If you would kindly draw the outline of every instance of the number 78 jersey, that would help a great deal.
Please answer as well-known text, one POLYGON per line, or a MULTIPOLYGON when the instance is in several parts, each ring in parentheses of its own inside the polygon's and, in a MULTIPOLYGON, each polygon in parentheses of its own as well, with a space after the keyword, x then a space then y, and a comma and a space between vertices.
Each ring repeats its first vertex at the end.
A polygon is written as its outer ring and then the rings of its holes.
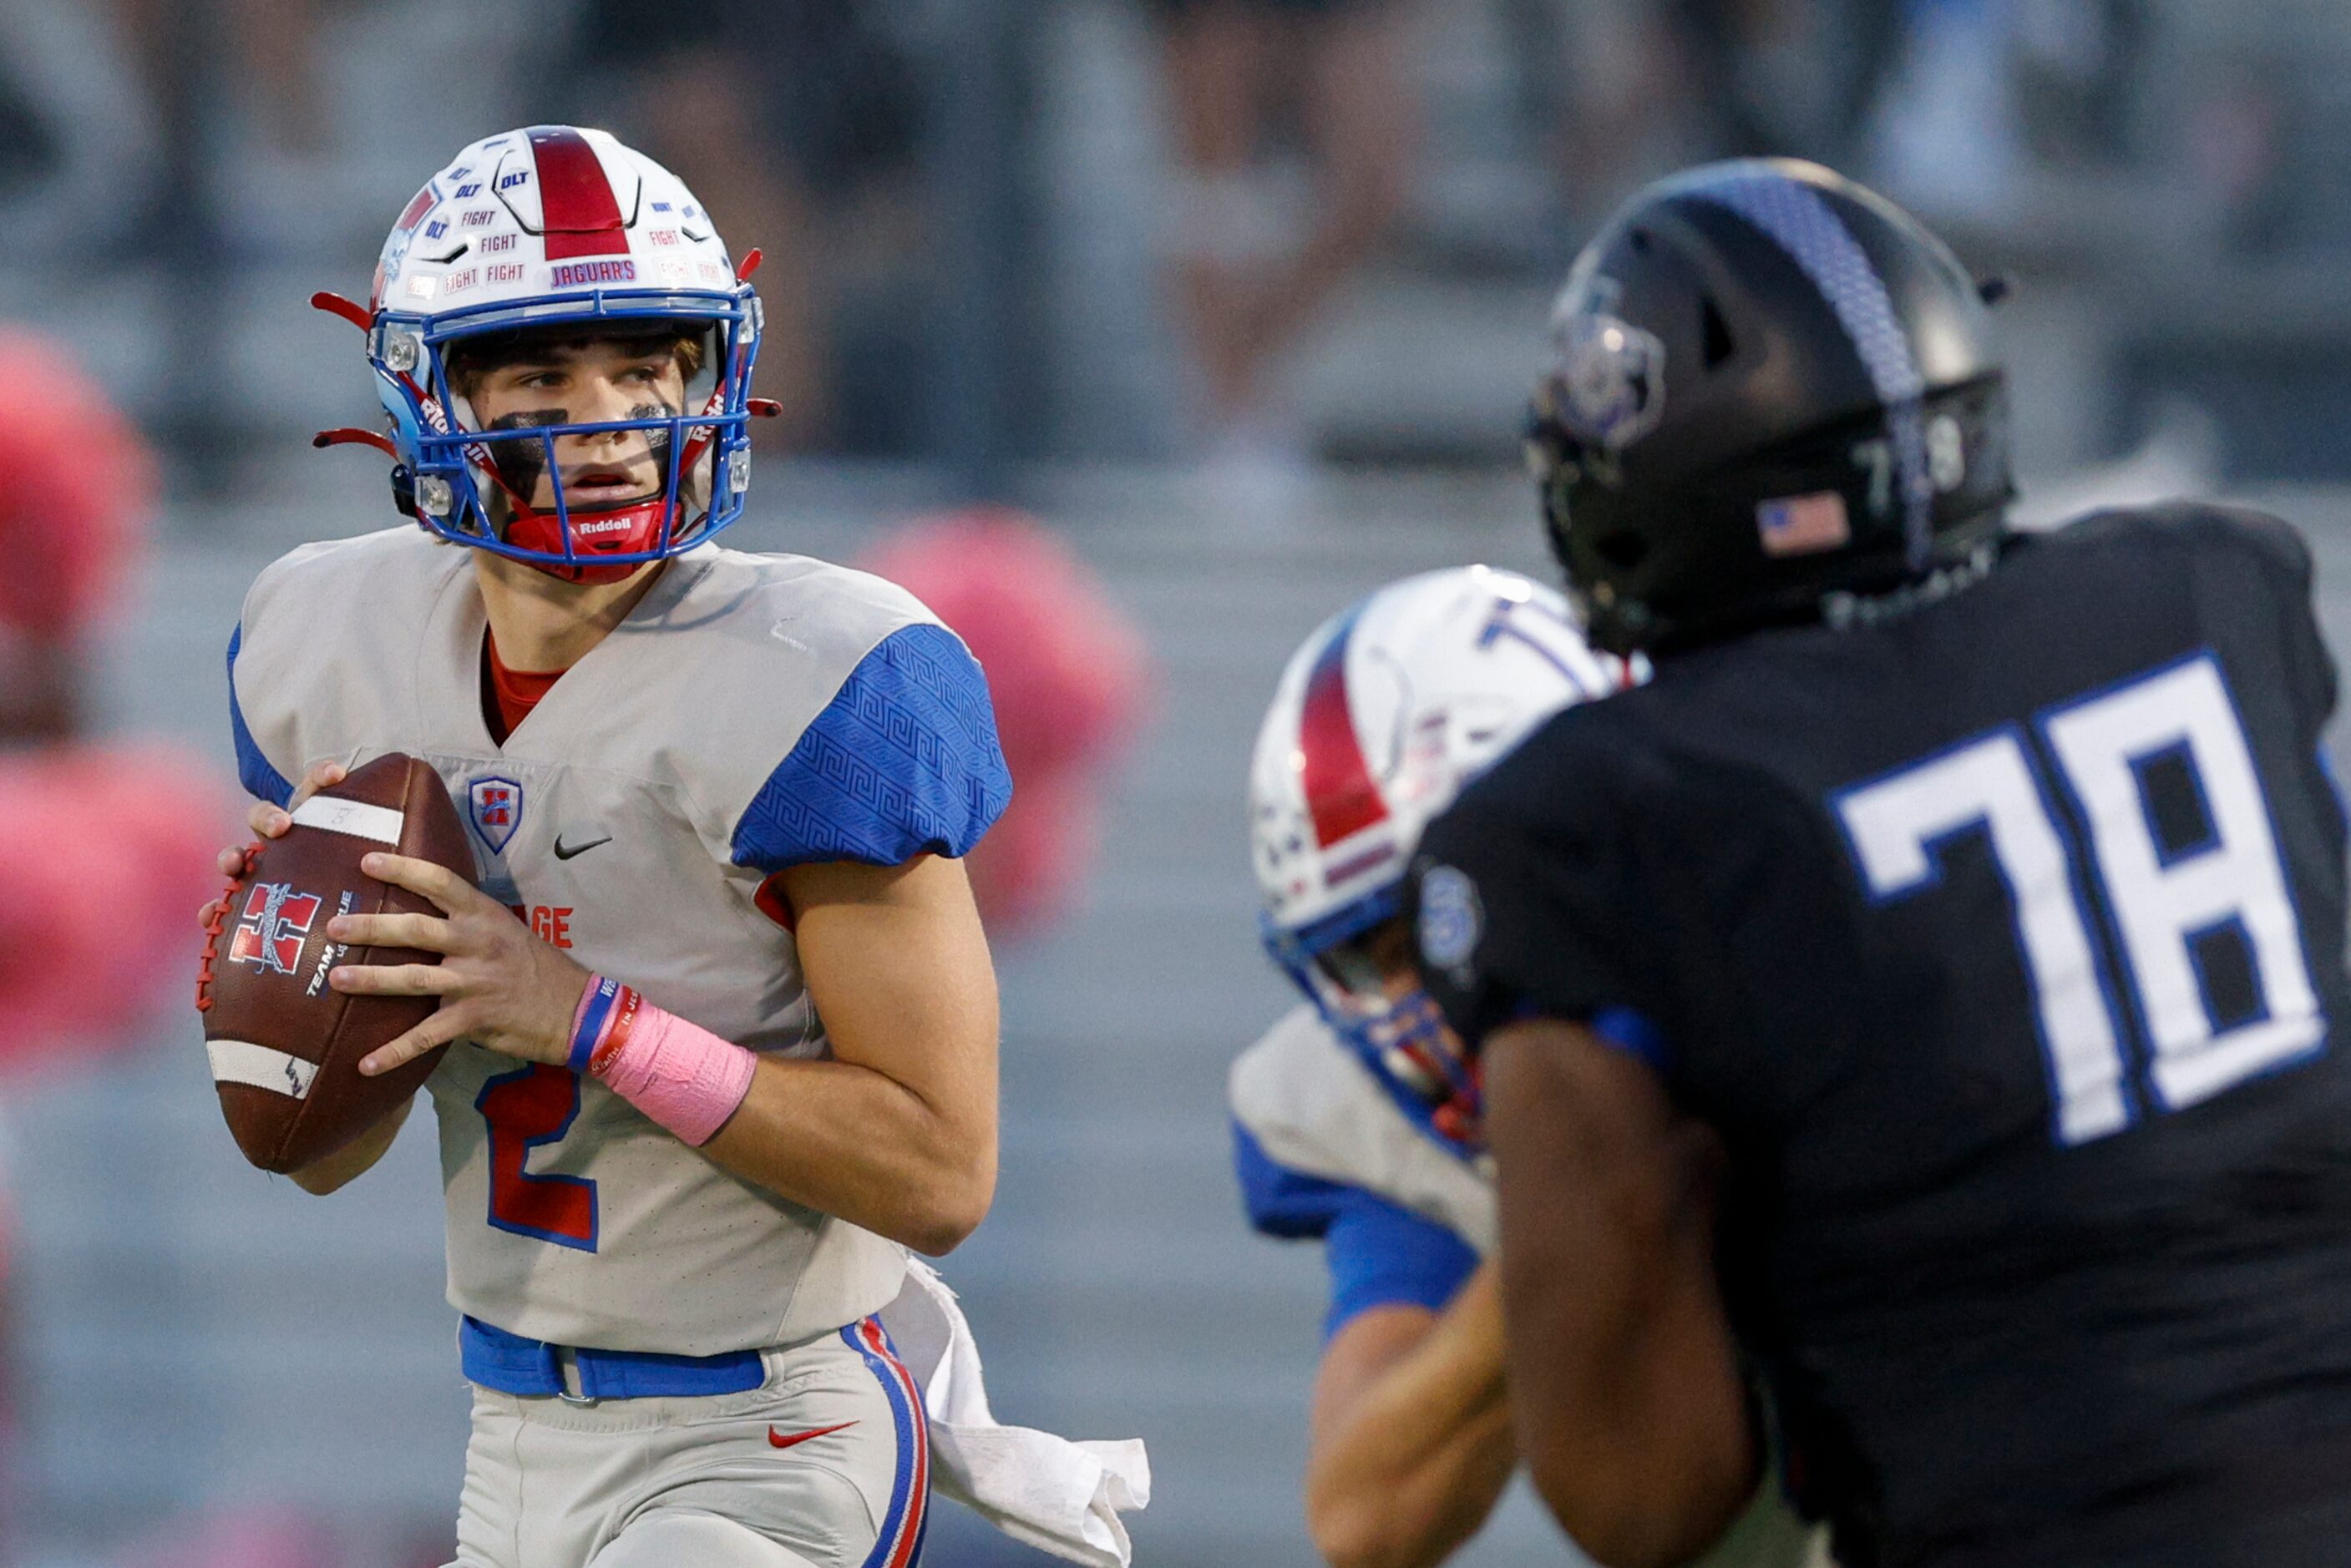
MULTIPOLYGON (((277 801, 312 764, 405 751, 434 765, 469 826, 482 885, 585 967, 636 987, 652 1002, 760 1054, 814 1058, 829 1051, 771 877, 796 863, 842 860, 897 865, 924 853, 965 854, 1006 805, 1009 788, 982 674, 962 644, 909 595, 883 580, 802 557, 753 556, 706 546, 673 560, 629 617, 555 684, 502 744, 483 720, 485 615, 470 553, 405 529, 307 546, 269 567, 250 591, 230 659, 235 728, 245 783, 277 801)), ((458 1043, 429 1081, 440 1127, 452 1304, 496 1328, 553 1344, 702 1355, 795 1341, 879 1311, 902 1287, 905 1256, 894 1243, 733 1178, 595 1081, 458 1043)))
POLYGON ((2230 1461, 2325 1422, 2351 1427, 2351 1052, 2345 1044, 2345 818, 2320 747, 2335 680, 2311 615, 2308 555, 2285 526, 2251 514, 2185 506, 2102 516, 2013 545, 1984 581, 1872 626, 1780 630, 1664 660, 1653 686, 1558 717, 1469 792, 1424 838, 1423 951, 1442 1002, 1472 1036, 1520 1012, 1640 1024, 1614 1030, 1732 1149, 1729 1289, 1792 1408, 1831 1412, 1900 1538, 1995 1529, 2022 1514, 2094 1515, 2100 1499, 2230 1461))

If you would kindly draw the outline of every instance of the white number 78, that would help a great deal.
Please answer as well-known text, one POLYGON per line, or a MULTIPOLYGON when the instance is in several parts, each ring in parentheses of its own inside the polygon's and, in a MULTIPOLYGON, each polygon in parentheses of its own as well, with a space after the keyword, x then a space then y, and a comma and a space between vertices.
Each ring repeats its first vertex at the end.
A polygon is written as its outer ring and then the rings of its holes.
POLYGON ((1984 830, 2006 883, 2053 1085, 2059 1141, 2072 1145, 2119 1131, 2133 1119, 2120 1017, 2100 978, 2106 968, 2125 976, 2137 1001, 2154 1099, 2164 1111, 2186 1107, 2318 1049, 2326 1034, 2256 767, 2218 665, 2209 652, 2045 715, 2039 727, 2090 833, 2090 854, 2070 848, 2021 729, 2005 726, 1888 775, 1831 796, 1865 883, 1881 904, 1917 895, 1939 882, 1941 846, 1958 835, 1984 830), (2199 789, 2210 832, 2202 843, 2166 850, 2151 827, 2141 770, 2149 759, 2178 752, 2199 789), (2262 1004, 2251 1017, 2223 1026, 2213 1015, 2198 968, 2195 943, 2233 927, 2249 951, 2262 1004), (2086 877, 2101 888, 2121 954, 2095 940, 2080 888, 2086 877))

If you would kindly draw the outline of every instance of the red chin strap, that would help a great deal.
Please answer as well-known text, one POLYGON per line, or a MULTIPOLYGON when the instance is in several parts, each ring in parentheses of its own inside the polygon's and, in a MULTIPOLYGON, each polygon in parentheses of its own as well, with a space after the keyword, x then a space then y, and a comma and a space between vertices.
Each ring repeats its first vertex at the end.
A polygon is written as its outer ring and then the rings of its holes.
MULTIPOLYGON (((570 549, 579 560, 573 564, 533 560, 524 563, 563 581, 584 584, 604 584, 623 580, 645 563, 640 561, 604 565, 587 564, 595 556, 604 555, 639 555, 653 549, 660 541, 663 521, 671 509, 668 496, 656 496, 632 505, 593 513, 576 511, 569 513, 570 549)), ((514 514, 506 530, 506 542, 517 547, 559 555, 565 553, 562 519, 556 514, 534 511, 507 491, 514 514)))

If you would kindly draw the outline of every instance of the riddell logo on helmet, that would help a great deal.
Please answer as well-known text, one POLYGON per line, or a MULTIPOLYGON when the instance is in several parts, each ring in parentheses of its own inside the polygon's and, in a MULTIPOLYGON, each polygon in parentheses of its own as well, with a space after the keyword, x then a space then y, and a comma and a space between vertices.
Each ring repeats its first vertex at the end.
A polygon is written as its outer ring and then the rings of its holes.
POLYGON ((625 531, 633 525, 631 519, 611 519, 602 521, 581 521, 573 525, 576 533, 584 537, 625 531))
POLYGON ((549 269, 549 286, 563 287, 636 280, 636 270, 633 259, 621 258, 553 265, 549 269))

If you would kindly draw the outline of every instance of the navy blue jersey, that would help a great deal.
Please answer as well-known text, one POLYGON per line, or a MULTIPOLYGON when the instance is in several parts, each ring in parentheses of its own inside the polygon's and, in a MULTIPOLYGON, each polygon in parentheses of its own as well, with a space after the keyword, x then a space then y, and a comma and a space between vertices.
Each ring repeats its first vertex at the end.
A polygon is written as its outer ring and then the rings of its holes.
POLYGON ((1731 1151, 1720 1266, 1742 1338, 1768 1372, 1804 1484, 1837 1516, 1848 1563, 2351 1563, 2351 1043, 2346 1043, 2345 817, 2319 748, 2336 683, 2312 616, 2308 553, 2287 526, 2252 513, 2183 505, 2098 516, 2053 535, 2016 540, 1980 582, 1846 626, 1774 630, 1667 659, 1652 686, 1562 713, 1472 789, 1424 837, 1417 893, 1424 967, 1465 1037, 1528 1013, 1609 1023, 1731 1151))

